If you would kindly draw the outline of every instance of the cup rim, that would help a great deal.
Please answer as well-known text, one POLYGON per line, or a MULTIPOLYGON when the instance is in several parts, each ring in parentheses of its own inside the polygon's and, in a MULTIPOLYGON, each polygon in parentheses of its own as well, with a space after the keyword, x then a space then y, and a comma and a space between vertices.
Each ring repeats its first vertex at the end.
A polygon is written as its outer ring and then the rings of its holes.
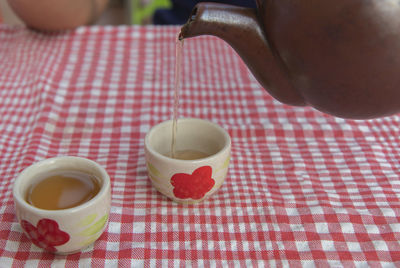
POLYGON ((212 158, 215 158, 222 154, 231 147, 231 138, 227 131, 219 125, 209 120, 206 119, 186 117, 184 118, 178 118, 177 120, 178 122, 189 121, 199 121, 210 125, 219 130, 223 134, 225 143, 223 147, 214 154, 206 157, 192 160, 172 158, 164 155, 153 149, 151 145, 149 140, 151 135, 159 128, 163 127, 165 125, 173 123, 173 119, 166 120, 159 123, 153 126, 147 133, 145 137, 145 147, 150 153, 163 160, 168 161, 179 163, 199 163, 205 161, 207 161, 212 158))
POLYGON ((106 195, 111 186, 110 178, 107 172, 101 165, 94 161, 87 158, 80 157, 76 156, 57 156, 55 157, 47 158, 34 163, 27 167, 21 172, 19 174, 15 180, 13 187, 13 197, 15 201, 25 208, 44 216, 49 215, 53 216, 60 215, 65 215, 65 213, 73 213, 81 210, 91 206, 106 195), (91 165, 93 167, 98 170, 101 175, 102 180, 101 187, 98 193, 91 199, 77 206, 65 209, 54 210, 50 210, 38 208, 28 203, 20 194, 19 189, 23 180, 25 176, 29 176, 29 172, 43 165, 51 164, 48 162, 73 160, 84 162, 91 165))

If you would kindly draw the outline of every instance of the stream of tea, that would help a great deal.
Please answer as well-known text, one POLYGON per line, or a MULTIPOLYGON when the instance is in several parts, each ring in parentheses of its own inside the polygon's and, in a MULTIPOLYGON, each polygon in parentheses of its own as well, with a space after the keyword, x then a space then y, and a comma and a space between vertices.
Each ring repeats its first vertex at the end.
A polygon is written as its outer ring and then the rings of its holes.
POLYGON ((176 38, 176 44, 175 53, 176 61, 175 65, 174 88, 174 99, 173 114, 172 137, 171 146, 169 156, 173 158, 185 160, 191 160, 203 158, 209 156, 209 155, 200 151, 195 150, 191 149, 181 150, 176 150, 176 144, 177 134, 178 130, 179 102, 182 80, 181 72, 183 61, 182 63, 183 43, 183 39, 180 39, 180 32, 176 38))
POLYGON ((179 33, 176 38, 175 56, 176 60, 175 66, 174 87, 174 97, 173 116, 172 137, 170 157, 175 159, 176 155, 176 145, 177 125, 179 105, 179 99, 181 84, 181 72, 182 60, 183 38, 181 41, 180 37, 180 33, 179 33))

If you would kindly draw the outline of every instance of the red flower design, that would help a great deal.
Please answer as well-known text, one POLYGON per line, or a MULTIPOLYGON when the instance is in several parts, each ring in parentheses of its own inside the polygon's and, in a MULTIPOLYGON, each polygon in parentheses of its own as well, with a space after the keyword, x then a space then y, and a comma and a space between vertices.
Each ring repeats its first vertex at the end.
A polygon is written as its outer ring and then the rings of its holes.
POLYGON ((26 232, 31 239, 34 244, 38 246, 51 252, 55 252, 56 250, 55 246, 59 246, 68 242, 70 237, 69 234, 59 229, 58 223, 56 221, 49 219, 42 219, 37 223, 37 227, 36 227, 26 220, 22 220, 21 223, 22 227, 26 232))
POLYGON ((195 199, 201 199, 207 192, 211 190, 215 183, 214 179, 211 178, 212 172, 212 168, 209 166, 198 167, 192 174, 180 173, 174 174, 171 178, 171 183, 174 187, 173 192, 175 196, 182 199, 186 199, 190 198, 195 199))

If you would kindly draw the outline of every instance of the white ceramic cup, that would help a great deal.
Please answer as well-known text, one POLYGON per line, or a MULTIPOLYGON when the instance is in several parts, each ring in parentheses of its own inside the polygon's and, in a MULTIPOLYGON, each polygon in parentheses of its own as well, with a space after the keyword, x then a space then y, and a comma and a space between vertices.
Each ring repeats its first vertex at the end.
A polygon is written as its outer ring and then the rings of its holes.
POLYGON ((183 118, 178 120, 177 126, 176 145, 176 151, 187 150, 194 150, 206 153, 208 157, 192 160, 182 160, 169 157, 171 149, 173 120, 163 122, 153 127, 147 134, 145 138, 145 151, 146 163, 149 177, 154 187, 164 195, 178 203, 189 204, 197 203, 207 198, 220 188, 226 177, 230 160, 231 140, 229 134, 222 128, 216 124, 206 120, 191 118, 183 118))
POLYGON ((62 156, 60 157, 50 158, 36 163, 30 166, 21 172, 15 181, 13 188, 13 194, 17 218, 24 232, 35 245, 53 253, 62 254, 70 254, 81 251, 98 239, 105 229, 108 222, 111 203, 111 190, 109 174, 97 163, 88 159, 70 156, 62 156), (100 186, 100 190, 93 198, 82 204, 68 209, 52 210, 41 209, 33 206, 26 201, 27 192, 30 186, 37 181, 54 174, 60 173, 68 171, 82 172, 93 175, 97 178, 100 186))

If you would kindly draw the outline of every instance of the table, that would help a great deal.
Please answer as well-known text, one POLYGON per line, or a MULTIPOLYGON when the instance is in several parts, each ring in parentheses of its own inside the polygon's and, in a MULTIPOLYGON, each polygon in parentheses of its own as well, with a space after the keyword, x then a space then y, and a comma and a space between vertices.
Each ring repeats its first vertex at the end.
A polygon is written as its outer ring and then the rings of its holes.
POLYGON ((184 66, 180 104, 180 116, 208 119, 223 126, 232 137, 232 157, 229 174, 221 189, 209 199, 197 205, 179 205, 167 199, 153 188, 147 175, 144 157, 144 137, 151 126, 172 117, 175 52, 175 37, 180 28, 169 26, 92 26, 61 33, 41 33, 22 28, 1 25, 0 30, 0 222, 0 266, 27 267, 35 266, 102 267, 208 266, 215 267, 253 266, 300 267, 328 266, 337 267, 388 267, 400 265, 400 175, 400 117, 396 116, 364 121, 343 120, 323 114, 309 107, 291 107, 277 102, 260 87, 241 60, 227 44, 217 38, 208 36, 185 40, 184 47, 184 66), (12 185, 18 173, 34 162, 57 155, 72 155, 90 158, 105 167, 112 179, 112 206, 108 226, 102 236, 91 246, 80 253, 64 256, 47 253, 33 245, 25 236, 16 220, 12 196, 12 185))

